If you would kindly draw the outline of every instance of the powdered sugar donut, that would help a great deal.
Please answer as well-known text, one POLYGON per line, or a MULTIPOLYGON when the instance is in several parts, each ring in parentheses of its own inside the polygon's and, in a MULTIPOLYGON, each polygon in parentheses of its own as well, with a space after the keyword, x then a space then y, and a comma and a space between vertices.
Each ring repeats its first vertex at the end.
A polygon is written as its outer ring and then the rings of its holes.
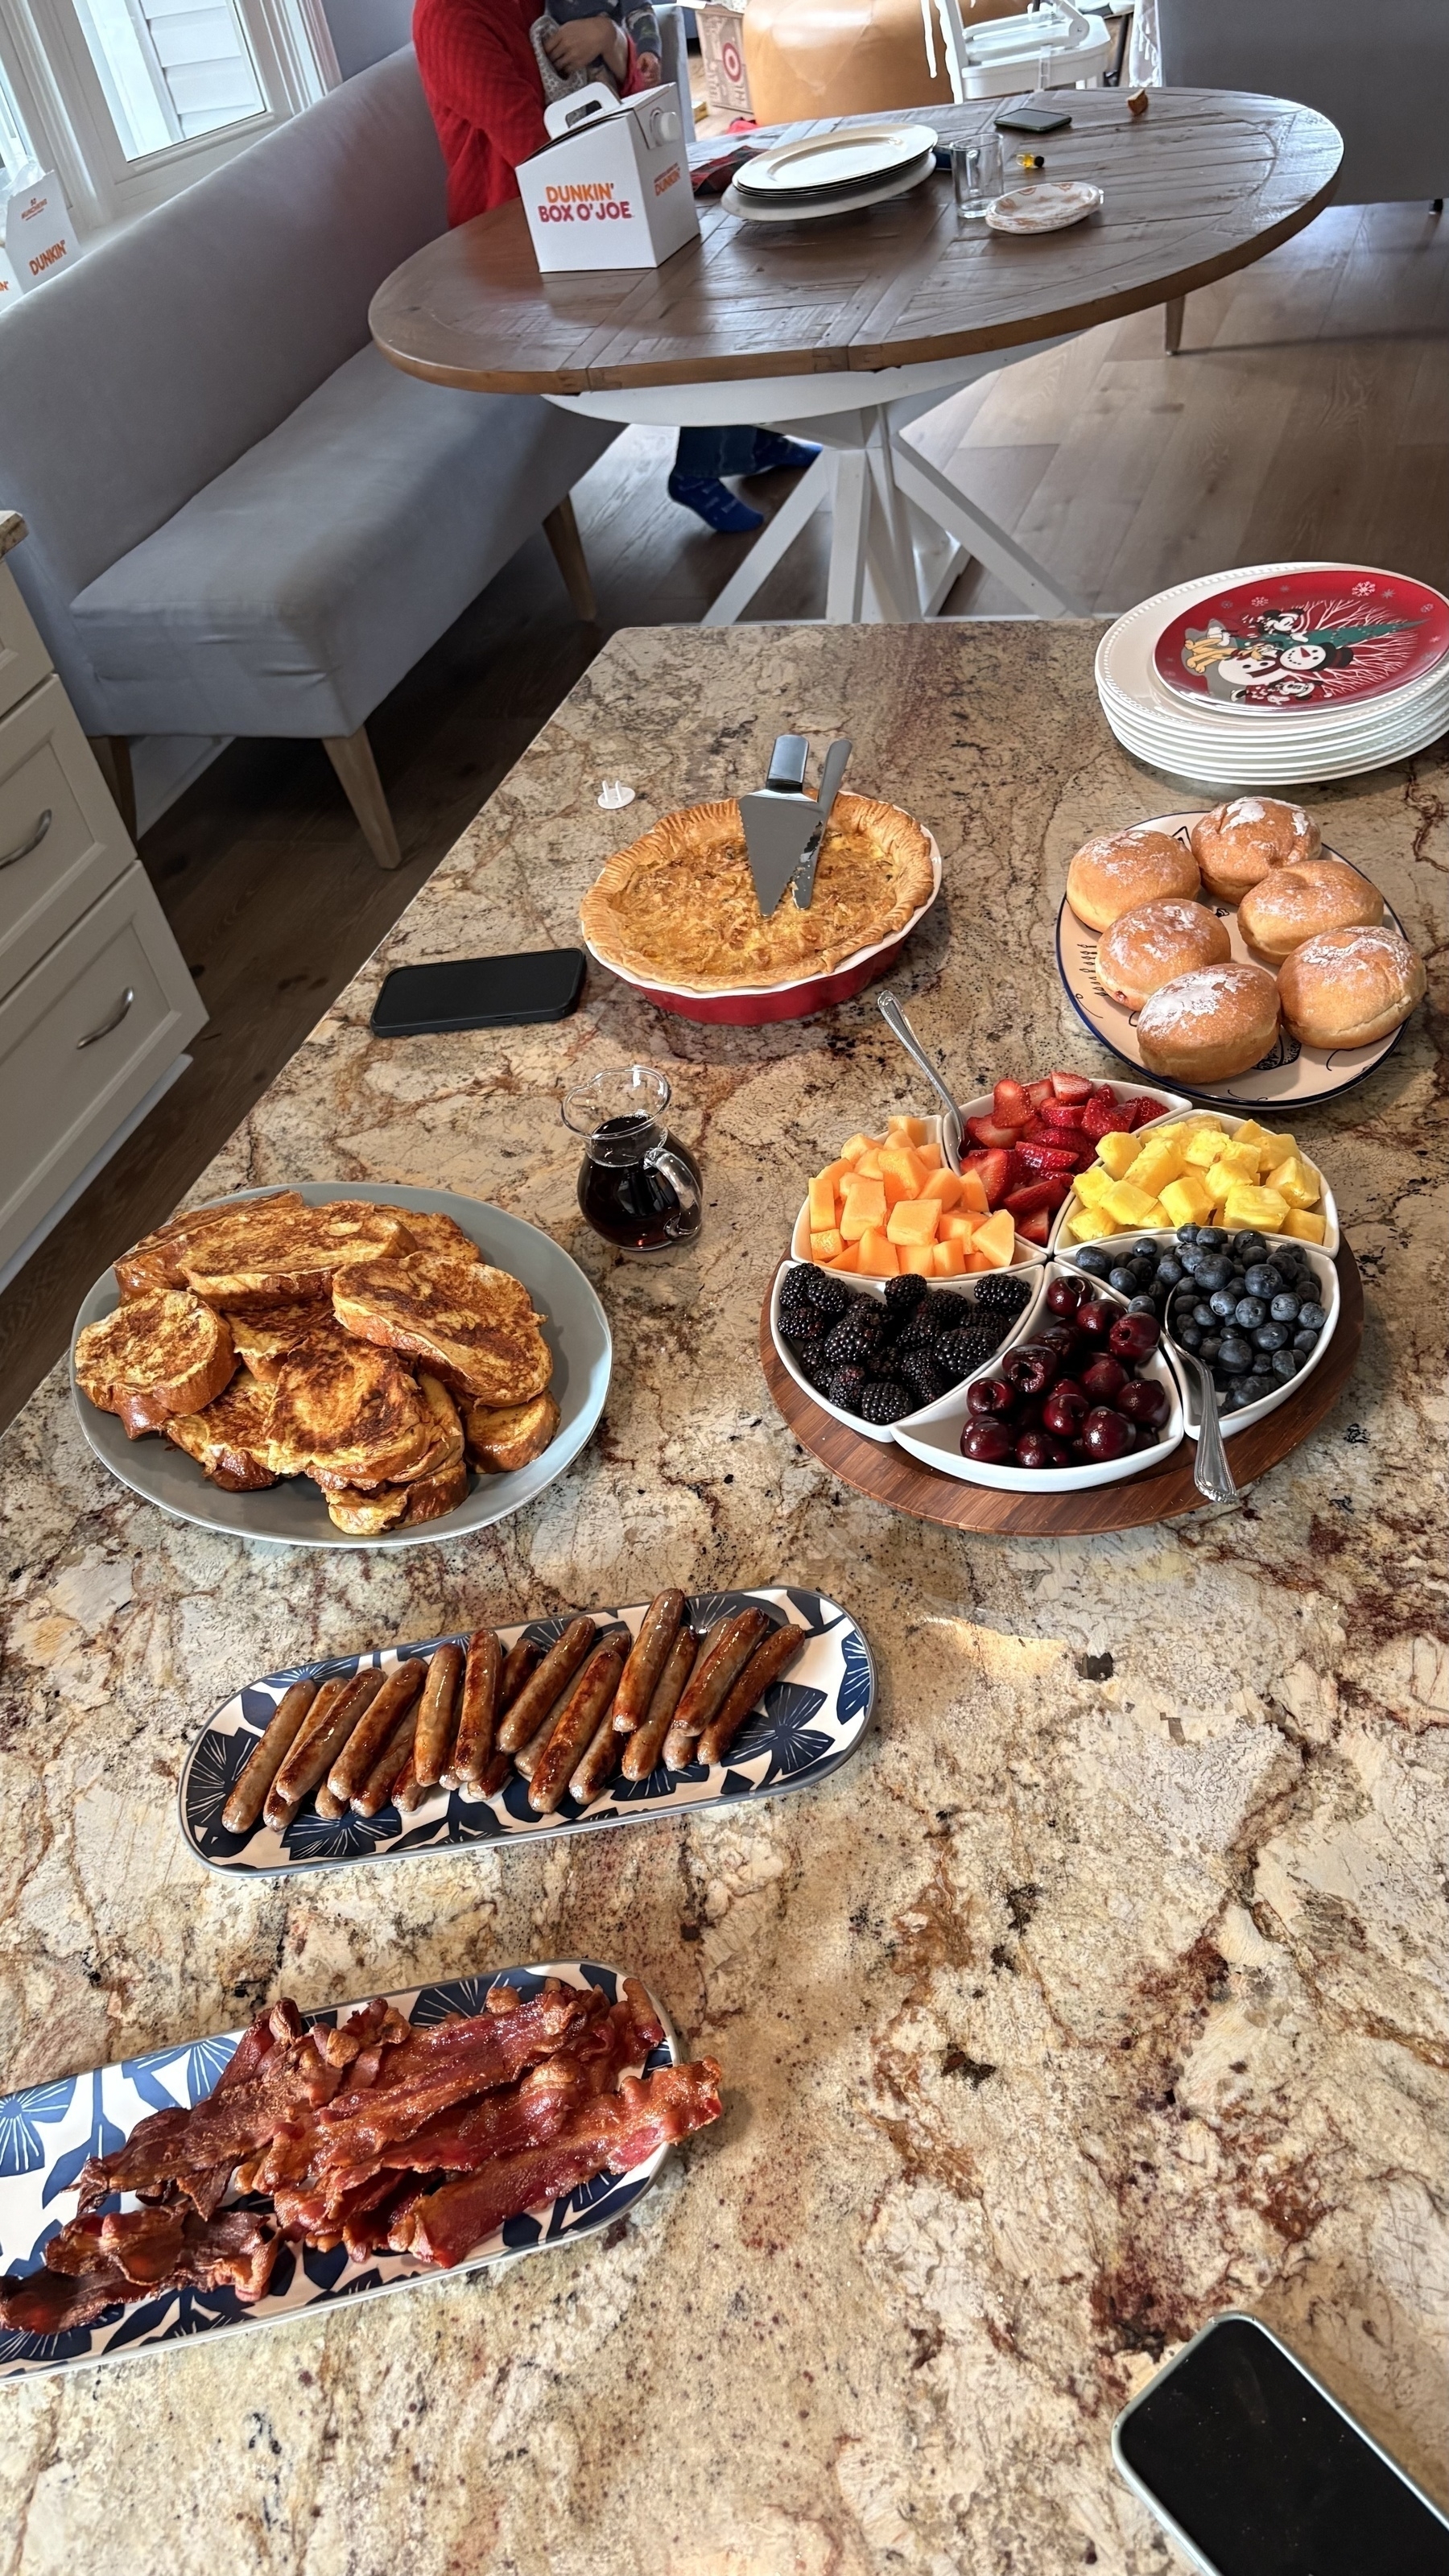
POLYGON ((1198 902, 1164 899, 1137 905, 1125 913, 1103 934, 1097 949, 1097 975, 1105 990, 1131 1010, 1139 1010, 1150 995, 1171 980, 1195 969, 1228 961, 1231 953, 1228 932, 1219 916, 1198 902))
POLYGON ((1147 824, 1092 837, 1073 857, 1068 871, 1066 891, 1070 908, 1090 929, 1105 931, 1126 911, 1139 904, 1165 897, 1188 898, 1199 891, 1198 863, 1175 837, 1147 824))
POLYGON ((1266 969, 1251 963, 1213 964, 1173 979, 1149 996, 1138 1019, 1136 1032, 1144 1066, 1197 1088, 1250 1070, 1271 1049, 1278 1032, 1280 1011, 1277 981, 1266 969))
POLYGON ((1243 796, 1225 801, 1201 818, 1191 831, 1192 848, 1207 889, 1220 900, 1235 902, 1274 867, 1316 858, 1322 845, 1318 826, 1302 808, 1276 799, 1243 796))
POLYGON ((1275 868, 1243 895, 1238 916, 1242 935, 1259 955, 1279 964, 1307 940, 1327 930, 1378 924, 1383 918, 1383 899, 1367 879, 1341 859, 1325 857, 1275 868))
POLYGON ((1327 1049, 1364 1046, 1390 1034, 1410 1013, 1425 991, 1425 969, 1419 956, 1393 927, 1380 925, 1338 928, 1321 933, 1295 949, 1282 968, 1280 987, 1284 1017, 1299 1042, 1327 1049))

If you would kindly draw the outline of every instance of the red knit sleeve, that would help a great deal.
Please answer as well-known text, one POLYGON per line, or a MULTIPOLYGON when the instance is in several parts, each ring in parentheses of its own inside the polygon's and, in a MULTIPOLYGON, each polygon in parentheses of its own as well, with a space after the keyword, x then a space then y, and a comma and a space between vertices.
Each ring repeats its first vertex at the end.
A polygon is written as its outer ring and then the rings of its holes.
POLYGON ((543 148, 546 141, 541 82, 527 37, 515 18, 487 5, 487 0, 451 0, 450 7, 417 12, 414 30, 422 76, 432 103, 451 112, 485 135, 511 169, 543 148))

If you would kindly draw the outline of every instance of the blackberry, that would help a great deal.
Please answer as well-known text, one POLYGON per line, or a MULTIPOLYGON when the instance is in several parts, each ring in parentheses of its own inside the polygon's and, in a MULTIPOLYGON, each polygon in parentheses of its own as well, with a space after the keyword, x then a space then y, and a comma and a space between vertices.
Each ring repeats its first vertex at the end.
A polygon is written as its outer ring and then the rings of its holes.
POLYGON ((794 1355, 796 1365, 800 1373, 812 1387, 823 1392, 834 1371, 830 1362, 825 1359, 821 1343, 817 1341, 812 1344, 795 1348, 794 1355))
POLYGON ((811 1308, 801 1312, 781 1313, 781 1330, 786 1340, 796 1347, 819 1347, 828 1330, 825 1318, 811 1308))
POLYGON ((984 1278, 975 1295, 978 1306, 1003 1312, 1010 1318, 1022 1312, 1030 1301, 1031 1292, 1025 1281, 1005 1273, 984 1278))
POLYGON ((955 1292, 946 1291, 931 1298, 935 1329, 939 1335, 970 1325, 974 1319, 974 1308, 971 1299, 955 1292))
POLYGON ((824 1356, 832 1367, 868 1365, 881 1343, 882 1329, 877 1311, 864 1299, 852 1300, 849 1310, 827 1333, 824 1343, 824 1356))
POLYGON ((888 1280, 885 1285, 884 1300, 888 1317, 902 1322, 919 1307, 928 1294, 924 1279, 919 1274, 904 1274, 888 1280))
POLYGON ((874 1379, 865 1384, 859 1407, 861 1418, 874 1425, 885 1426, 902 1418, 915 1409, 912 1395, 906 1386, 893 1379, 874 1379))
POLYGON ((862 1394, 866 1383, 865 1370, 858 1366, 848 1366, 837 1369, 825 1379, 822 1390, 831 1403, 846 1411, 858 1414, 862 1394))
POLYGON ((778 1310, 781 1330, 788 1335, 799 1330, 808 1330, 817 1324, 823 1326, 825 1320, 820 1310, 814 1307, 802 1291, 794 1291, 786 1285, 781 1291, 778 1310))
POLYGON ((813 1266, 806 1271, 805 1295, 812 1306, 830 1322, 838 1320, 844 1313, 850 1301, 850 1293, 839 1278, 813 1266))
POLYGON ((938 1300, 928 1297, 923 1305, 916 1308, 902 1328, 895 1343, 895 1349, 901 1356, 934 1348, 939 1336, 935 1315, 935 1310, 938 1300))
POLYGON ((895 1360, 899 1380, 907 1386, 918 1404, 930 1404, 949 1391, 953 1379, 936 1355, 939 1343, 908 1352, 895 1360))
POLYGON ((990 1359, 998 1345, 998 1336, 986 1330, 969 1328, 954 1331, 942 1337, 935 1347, 942 1366, 949 1371, 948 1385, 955 1385, 990 1359))

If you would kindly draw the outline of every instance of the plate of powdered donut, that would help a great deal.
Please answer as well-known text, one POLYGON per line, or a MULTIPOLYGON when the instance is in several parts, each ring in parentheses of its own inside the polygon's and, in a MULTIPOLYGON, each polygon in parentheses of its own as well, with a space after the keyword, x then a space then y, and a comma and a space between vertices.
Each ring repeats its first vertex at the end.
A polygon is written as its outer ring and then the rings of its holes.
POLYGON ((1383 897, 1364 875, 1323 843, 1316 821, 1298 804, 1251 795, 1229 799, 1211 810, 1174 813, 1090 838, 1071 860, 1057 928, 1058 965, 1069 996, 1088 1029, 1123 1060, 1191 1095, 1228 1105, 1297 1104, 1330 1098, 1362 1079, 1392 1048, 1425 989, 1424 966, 1383 897))

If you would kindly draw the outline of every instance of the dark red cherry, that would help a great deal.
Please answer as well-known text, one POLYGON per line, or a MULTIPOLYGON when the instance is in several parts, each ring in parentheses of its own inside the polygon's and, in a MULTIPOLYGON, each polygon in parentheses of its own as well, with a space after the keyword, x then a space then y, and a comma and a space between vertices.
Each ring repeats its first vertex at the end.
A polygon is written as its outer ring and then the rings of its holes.
POLYGON ((1022 1433, 1015 1443, 1015 1464, 1029 1470, 1045 1469, 1054 1463, 1053 1453, 1059 1445, 1042 1429, 1031 1429, 1022 1433))
POLYGON ((1116 1399, 1117 1408, 1135 1423, 1151 1427, 1164 1420, 1169 1410, 1167 1392, 1159 1382, 1152 1379, 1129 1380, 1116 1399))
POLYGON ((1004 1464, 1013 1459, 1016 1443, 1015 1433, 1007 1423, 999 1419, 980 1418, 968 1425, 961 1440, 961 1455, 979 1463, 1004 1464))
POLYGON ((1022 1396, 1033 1397, 1043 1394, 1063 1372, 1060 1353, 1046 1340, 1034 1340, 1019 1344, 1007 1354, 1001 1364, 1004 1375, 1022 1396))
POLYGON ((1139 1311, 1121 1314, 1111 1328, 1107 1344, 1111 1353, 1126 1362, 1138 1363, 1150 1356, 1157 1346, 1160 1338, 1160 1326, 1155 1314, 1139 1311))
POLYGON ((1090 1407, 1087 1394, 1074 1381, 1066 1380, 1053 1387, 1044 1401, 1042 1416, 1044 1429, 1060 1438, 1072 1439, 1079 1434, 1090 1407))
POLYGON ((1113 1404, 1127 1382, 1127 1373, 1118 1360, 1104 1354, 1093 1361, 1083 1374, 1081 1382, 1092 1403, 1099 1406, 1113 1404))
POLYGON ((1079 1330, 1094 1342, 1106 1342, 1114 1323, 1121 1313, 1120 1309, 1104 1301, 1089 1297, 1078 1307, 1075 1319, 1079 1330))
POLYGON ((1046 1294, 1046 1305, 1053 1314, 1064 1317, 1074 1317, 1085 1293, 1083 1283, 1071 1277, 1058 1277, 1049 1284, 1046 1294))
POLYGON ((1089 1412, 1082 1429, 1082 1436, 1090 1460, 1094 1463, 1112 1461, 1125 1455, 1133 1444, 1132 1427, 1123 1415, 1104 1405, 1089 1412))
POLYGON ((1002 1378, 987 1376, 973 1380, 967 1391, 968 1412, 978 1420, 1007 1415, 1013 1411, 1016 1400, 1015 1390, 1002 1378))

